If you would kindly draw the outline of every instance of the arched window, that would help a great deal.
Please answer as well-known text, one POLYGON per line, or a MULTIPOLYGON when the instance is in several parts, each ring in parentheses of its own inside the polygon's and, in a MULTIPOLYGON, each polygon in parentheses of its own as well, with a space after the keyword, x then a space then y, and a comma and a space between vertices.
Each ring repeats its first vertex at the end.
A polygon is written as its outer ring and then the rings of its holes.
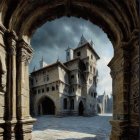
POLYGON ((63 103, 63 108, 66 109, 67 109, 67 98, 64 98, 63 103))
POLYGON ((74 110, 74 99, 71 99, 70 102, 70 109, 73 110, 74 110))
POLYGON ((94 98, 96 98, 97 94, 98 93, 94 92, 94 98))

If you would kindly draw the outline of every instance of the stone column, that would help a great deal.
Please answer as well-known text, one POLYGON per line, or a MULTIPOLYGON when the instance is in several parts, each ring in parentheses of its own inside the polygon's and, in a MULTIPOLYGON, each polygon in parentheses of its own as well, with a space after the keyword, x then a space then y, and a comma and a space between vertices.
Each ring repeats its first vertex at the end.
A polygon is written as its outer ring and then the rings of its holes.
POLYGON ((16 120, 16 42, 17 38, 15 33, 12 31, 13 32, 8 32, 6 38, 7 36, 7 72, 8 70, 7 77, 7 92, 5 98, 5 108, 6 106, 5 115, 5 139, 7 140, 11 139, 15 139, 15 126, 17 121, 16 120))
POLYGON ((139 31, 138 29, 134 31, 133 34, 130 46, 131 46, 131 73, 130 90, 130 95, 129 99, 130 105, 130 130, 129 132, 130 138, 128 139, 133 140, 139 140, 139 129, 140 125, 139 112, 140 114, 139 110, 140 104, 139 105, 140 99, 140 95, 139 97, 140 91, 139 86, 140 84, 139 79, 140 77, 139 72, 140 59, 139 40, 139 31))
POLYGON ((30 104, 29 102, 30 98, 29 91, 30 93, 29 86, 29 77, 28 66, 32 56, 33 52, 33 51, 29 45, 25 42, 22 40, 18 42, 17 49, 18 47, 17 52, 18 52, 17 59, 17 94, 17 129, 16 136, 18 140, 31 140, 31 135, 33 123, 36 120, 30 117, 30 111, 29 113, 30 108, 30 104))
POLYGON ((6 59, 6 53, 4 39, 4 35, 6 31, 6 30, 1 24, 0 26, 0 140, 4 139, 3 138, 4 126, 5 121, 4 120, 4 115, 5 105, 5 101, 6 85, 6 78, 7 74, 6 59))
POLYGON ((113 82, 112 88, 113 92, 113 120, 110 121, 110 122, 112 126, 112 130, 110 138, 112 140, 128 140, 128 129, 129 117, 128 119, 129 113, 129 103, 130 79, 130 49, 124 46, 125 43, 122 43, 120 48, 117 49, 119 50, 115 50, 115 54, 114 57, 108 65, 111 69, 111 74, 113 82))

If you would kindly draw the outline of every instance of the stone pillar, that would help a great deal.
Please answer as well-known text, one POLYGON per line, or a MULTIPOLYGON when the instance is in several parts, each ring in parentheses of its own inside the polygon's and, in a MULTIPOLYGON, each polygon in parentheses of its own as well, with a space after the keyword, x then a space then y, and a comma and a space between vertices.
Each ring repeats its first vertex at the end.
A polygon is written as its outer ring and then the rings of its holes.
POLYGON ((6 63, 6 53, 4 39, 4 34, 6 31, 6 30, 1 24, 0 26, 0 140, 3 140, 4 124, 5 123, 4 118, 5 102, 6 85, 7 70, 6 63))
POLYGON ((18 74, 17 81, 17 123, 16 136, 18 140, 31 140, 31 135, 33 124, 33 122, 36 120, 32 118, 30 116, 30 111, 29 113, 30 108, 30 104, 29 102, 30 98, 29 91, 30 93, 29 86, 29 77, 28 66, 32 56, 33 52, 33 51, 29 45, 22 40, 18 42, 17 49, 18 54, 17 57, 17 76, 18 74))
POLYGON ((7 35, 7 72, 8 70, 7 77, 7 92, 5 98, 5 108, 6 106, 5 115, 5 139, 7 140, 11 139, 15 139, 15 126, 17 121, 16 120, 16 42, 17 38, 15 33, 13 32, 8 32, 7 35))
POLYGON ((113 82, 113 86, 112 84, 113 90, 113 120, 110 121, 110 122, 112 126, 112 130, 110 138, 112 140, 128 140, 128 126, 129 120, 128 122, 129 110, 129 95, 130 87, 129 89, 130 83, 130 49, 124 46, 125 43, 122 43, 120 48, 117 49, 119 50, 115 50, 115 54, 114 57, 108 65, 111 69, 111 74, 113 82))
POLYGON ((139 138, 139 129, 140 121, 139 117, 140 113, 139 111, 140 103, 139 105, 140 99, 140 95, 139 97, 140 91, 139 87, 140 83, 139 80, 140 76, 139 73, 140 58, 139 41, 139 30, 135 30, 133 33, 133 36, 130 38, 132 38, 130 46, 131 46, 131 72, 130 95, 129 99, 130 105, 130 130, 129 132, 130 138, 128 139, 133 140, 138 140, 139 138))

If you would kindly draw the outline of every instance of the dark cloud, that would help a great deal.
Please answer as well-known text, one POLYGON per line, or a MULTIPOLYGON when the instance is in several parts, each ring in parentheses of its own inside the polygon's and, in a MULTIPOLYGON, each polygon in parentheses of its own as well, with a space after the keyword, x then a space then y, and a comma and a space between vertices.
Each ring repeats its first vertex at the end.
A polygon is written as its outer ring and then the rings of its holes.
POLYGON ((34 35, 31 43, 34 49, 40 49, 40 47, 45 47, 47 44, 47 48, 57 47, 66 48, 68 45, 72 47, 75 47, 75 43, 78 43, 76 42, 75 42, 74 38, 79 38, 83 33, 84 35, 84 28, 88 26, 89 29, 99 36, 102 37, 102 33, 100 29, 99 31, 99 28, 91 23, 83 19, 73 18, 75 17, 69 18, 65 17, 60 19, 55 20, 52 22, 48 22, 42 26, 42 27, 38 29, 35 35, 34 35))

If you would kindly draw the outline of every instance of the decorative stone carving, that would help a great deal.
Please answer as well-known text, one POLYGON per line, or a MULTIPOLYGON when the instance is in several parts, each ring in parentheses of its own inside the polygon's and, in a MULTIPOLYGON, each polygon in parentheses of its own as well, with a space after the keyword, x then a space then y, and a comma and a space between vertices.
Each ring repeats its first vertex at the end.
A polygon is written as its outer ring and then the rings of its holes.
POLYGON ((20 41, 19 41, 18 45, 18 49, 19 55, 18 56, 20 57, 19 61, 24 62, 25 62, 25 63, 27 66, 30 62, 32 58, 33 54, 33 49, 29 46, 31 45, 29 45, 25 42, 22 40, 20 41))

